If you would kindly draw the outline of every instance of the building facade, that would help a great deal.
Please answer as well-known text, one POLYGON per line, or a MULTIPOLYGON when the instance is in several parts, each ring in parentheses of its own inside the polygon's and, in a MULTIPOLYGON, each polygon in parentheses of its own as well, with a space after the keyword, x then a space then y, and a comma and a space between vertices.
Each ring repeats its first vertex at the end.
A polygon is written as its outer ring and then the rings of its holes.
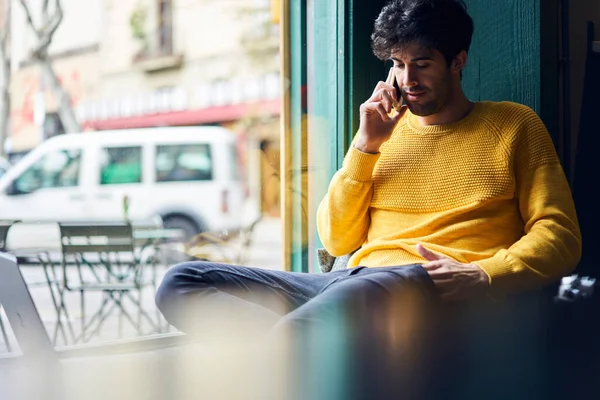
MULTIPOLYGON (((277 140, 279 108, 279 39, 276 26, 271 23, 269 1, 224 0, 102 0, 63 0, 64 17, 49 50, 56 73, 70 95, 82 130, 96 130, 181 125, 218 124, 242 126, 257 125, 258 135, 277 140), (268 125, 277 126, 277 132, 270 131, 268 125)), ((12 106, 11 152, 28 151, 46 137, 60 132, 60 124, 55 121, 56 105, 30 55, 36 40, 18 3, 13 9, 12 106)), ((31 4, 32 15, 42 5, 39 0, 31 4)))
MULTIPOLYGON (((217 124, 229 127, 239 134, 241 162, 247 166, 249 162, 246 158, 253 159, 256 171, 247 171, 259 187, 273 175, 259 153, 259 143, 267 141, 270 151, 278 151, 280 123, 279 27, 273 23, 270 0, 61 0, 64 17, 52 41, 49 52, 53 67, 62 85, 68 92, 82 131, 149 127, 217 124)), ((12 12, 12 28, 11 133, 7 148, 13 159, 30 150, 47 138, 64 132, 57 114, 57 104, 31 55, 36 39, 20 3, 15 1, 12 12)), ((35 24, 41 21, 42 0, 30 1, 30 8, 35 24)), ((268 204, 262 208, 277 209, 277 204, 268 204)), ((278 190, 265 190, 274 193, 278 190)))

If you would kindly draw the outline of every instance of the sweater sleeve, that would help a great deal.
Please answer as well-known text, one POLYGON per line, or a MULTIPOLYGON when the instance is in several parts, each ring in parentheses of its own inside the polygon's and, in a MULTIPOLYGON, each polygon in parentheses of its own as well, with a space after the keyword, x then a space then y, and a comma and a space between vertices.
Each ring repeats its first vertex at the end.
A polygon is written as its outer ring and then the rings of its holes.
POLYGON ((524 236, 507 249, 500 250, 493 257, 475 262, 489 275, 492 293, 504 293, 535 288, 556 280, 572 271, 576 266, 581 256, 581 237, 572 196, 565 176, 546 128, 532 110, 527 115, 521 135, 516 143, 515 170, 516 186, 519 208, 524 224, 524 236))
POLYGON ((330 183, 328 192, 320 204, 317 211, 317 228, 321 241, 329 253, 334 256, 339 256, 347 254, 359 248, 366 239, 370 223, 369 208, 372 196, 373 186, 372 174, 380 154, 370 154, 364 153, 351 146, 344 160, 342 168, 336 172, 330 183))

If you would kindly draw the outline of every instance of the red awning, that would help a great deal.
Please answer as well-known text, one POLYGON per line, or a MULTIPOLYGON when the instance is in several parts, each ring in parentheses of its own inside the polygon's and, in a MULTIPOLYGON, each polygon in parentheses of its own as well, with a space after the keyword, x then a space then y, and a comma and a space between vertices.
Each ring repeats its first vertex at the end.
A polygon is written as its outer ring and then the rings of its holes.
POLYGON ((131 117, 114 119, 87 121, 82 124, 85 129, 104 130, 140 128, 162 126, 177 126, 198 125, 234 121, 250 115, 255 115, 259 116, 266 115, 271 116, 280 114, 281 106, 280 99, 246 104, 221 106, 195 110, 190 110, 131 117))

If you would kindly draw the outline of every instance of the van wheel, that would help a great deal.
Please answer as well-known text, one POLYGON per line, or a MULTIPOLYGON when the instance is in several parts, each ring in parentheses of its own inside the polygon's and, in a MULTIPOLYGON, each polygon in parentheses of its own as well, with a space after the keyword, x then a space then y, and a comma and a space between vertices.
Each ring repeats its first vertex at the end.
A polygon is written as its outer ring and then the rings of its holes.
POLYGON ((164 227, 168 229, 179 229, 185 232, 185 237, 184 239, 187 243, 195 234, 199 233, 199 229, 195 223, 186 217, 174 216, 165 218, 163 222, 164 227))

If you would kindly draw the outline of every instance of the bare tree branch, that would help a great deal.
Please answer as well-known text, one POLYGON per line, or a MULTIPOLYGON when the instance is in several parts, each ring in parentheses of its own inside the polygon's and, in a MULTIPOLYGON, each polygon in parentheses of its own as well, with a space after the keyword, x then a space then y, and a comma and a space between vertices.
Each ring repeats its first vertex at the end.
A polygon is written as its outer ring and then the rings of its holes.
POLYGON ((64 15, 61 0, 55 0, 55 9, 51 19, 49 16, 48 11, 48 4, 49 0, 44 0, 44 13, 47 20, 41 27, 37 28, 26 0, 19 0, 24 9, 26 15, 27 21, 29 25, 36 35, 39 40, 45 39, 45 36, 52 36, 58 28, 63 19, 64 15))
POLYGON ((43 4, 45 16, 48 20, 44 23, 42 27, 36 27, 30 10, 26 0, 19 0, 24 9, 28 24, 35 34, 39 41, 31 53, 38 59, 48 52, 47 50, 52 40, 54 34, 62 22, 64 15, 62 5, 60 0, 56 0, 55 10, 50 21, 48 14, 48 4, 49 0, 44 0, 44 4, 43 4))
POLYGON ((2 30, 0 34, 0 44, 3 52, 6 50, 8 38, 10 34, 11 28, 11 10, 12 0, 4 0, 4 18, 2 30))
POLYGON ((44 0, 43 2, 42 9, 43 26, 47 25, 50 18, 49 17, 48 10, 49 0, 44 0))
POLYGON ((4 0, 4 17, 3 24, 0 31, 0 156, 6 156, 5 151, 5 143, 10 134, 10 108, 11 108, 9 87, 11 78, 10 59, 8 40, 11 28, 11 6, 12 0, 4 0))
POLYGON ((62 86, 59 79, 52 66, 52 62, 49 58, 48 50, 53 39, 54 34, 62 22, 64 15, 61 0, 54 0, 54 7, 50 16, 50 0, 43 0, 42 7, 42 12, 46 20, 38 27, 36 27, 26 0, 19 0, 25 12, 28 24, 38 40, 38 42, 32 52, 32 56, 39 62, 43 78, 46 83, 54 95, 58 104, 58 112, 66 132, 77 132, 81 130, 72 107, 70 95, 62 86))
POLYGON ((27 21, 29 25, 35 33, 38 39, 40 35, 38 31, 35 26, 28 4, 27 5, 27 0, 19 0, 21 4, 22 5, 26 15, 27 21))
POLYGON ((52 21, 48 29, 47 34, 51 39, 54 34, 60 25, 62 21, 64 16, 62 7, 61 0, 56 0, 55 12, 52 18, 52 21))

